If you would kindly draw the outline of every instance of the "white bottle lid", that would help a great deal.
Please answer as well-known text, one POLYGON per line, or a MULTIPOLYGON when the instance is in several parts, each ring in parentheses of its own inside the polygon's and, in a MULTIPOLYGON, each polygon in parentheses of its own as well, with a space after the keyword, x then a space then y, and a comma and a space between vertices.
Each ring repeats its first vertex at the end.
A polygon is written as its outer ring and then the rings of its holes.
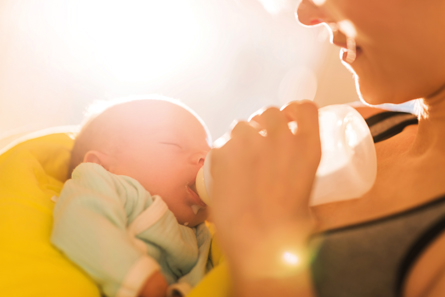
POLYGON ((322 157, 317 171, 311 199, 311 205, 315 205, 344 200, 359 198, 371 189, 375 181, 377 173, 377 162, 374 142, 371 133, 367 124, 359 112, 350 106, 341 104, 343 105, 331 105, 319 109, 320 136, 322 148, 322 157))
MULTIPOLYGON (((322 157, 317 171, 311 198, 310 205, 317 205, 331 202, 358 198, 370 190, 375 181, 377 172, 377 164, 375 148, 372 136, 366 121, 355 109, 347 105, 331 105, 319 109, 320 134, 322 149, 322 157)), ((197 173, 196 184, 198 195, 207 205, 211 205, 209 194, 211 183, 209 155, 208 155, 203 166, 197 173)))

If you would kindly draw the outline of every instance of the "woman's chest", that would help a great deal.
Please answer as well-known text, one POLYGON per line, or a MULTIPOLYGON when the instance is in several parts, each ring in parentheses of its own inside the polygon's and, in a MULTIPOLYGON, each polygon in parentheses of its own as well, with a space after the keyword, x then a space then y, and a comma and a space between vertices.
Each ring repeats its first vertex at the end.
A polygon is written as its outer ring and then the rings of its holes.
MULTIPOLYGON (((401 296, 395 293, 400 292, 406 284, 411 286, 411 279, 416 281, 415 286, 430 284, 434 274, 424 272, 435 271, 443 265, 441 253, 431 253, 430 262, 418 257, 423 246, 429 247, 429 237, 437 228, 438 222, 444 221, 445 207, 445 196, 420 207, 382 218, 354 225, 327 231, 313 237, 312 244, 318 244, 317 253, 313 263, 312 268, 315 286, 320 296, 379 296, 386 297, 401 296), (411 270, 417 274, 407 282, 406 277, 411 270), (419 279, 419 275, 427 277, 419 279), (420 268, 416 268, 420 262, 420 268)), ((440 230, 438 234, 440 238, 440 230)))
POLYGON ((394 137, 376 145, 377 161, 377 176, 373 187, 366 194, 359 198, 316 206, 312 209, 319 222, 319 229, 322 231, 366 222, 386 217, 412 209, 435 199, 445 193, 445 158, 441 152, 434 152, 416 157, 409 153, 409 148, 414 139, 417 130, 417 126, 410 126, 394 137))

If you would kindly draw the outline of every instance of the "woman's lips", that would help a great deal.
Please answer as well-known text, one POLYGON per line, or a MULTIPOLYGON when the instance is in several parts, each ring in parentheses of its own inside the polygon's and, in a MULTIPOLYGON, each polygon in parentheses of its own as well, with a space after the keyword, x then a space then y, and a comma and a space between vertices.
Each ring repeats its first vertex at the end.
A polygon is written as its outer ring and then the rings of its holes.
MULTIPOLYGON (((344 62, 349 62, 347 61, 348 51, 348 46, 346 43, 334 42, 333 43, 333 44, 341 48, 340 55, 340 59, 344 62)), ((351 63, 355 61, 361 55, 362 51, 362 50, 359 46, 355 46, 355 48, 354 61, 350 62, 351 63)))
POLYGON ((346 47, 342 47, 340 53, 340 57, 342 61, 348 63, 348 64, 352 64, 358 58, 361 53, 361 48, 357 47, 355 49, 355 53, 352 54, 354 60, 350 61, 350 57, 348 57, 349 51, 346 47))

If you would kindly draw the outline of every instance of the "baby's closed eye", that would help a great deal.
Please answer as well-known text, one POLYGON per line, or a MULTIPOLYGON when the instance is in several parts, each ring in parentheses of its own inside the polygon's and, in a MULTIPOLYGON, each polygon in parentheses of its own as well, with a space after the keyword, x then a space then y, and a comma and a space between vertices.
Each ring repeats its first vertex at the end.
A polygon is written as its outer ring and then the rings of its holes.
POLYGON ((180 144, 173 142, 158 142, 161 144, 165 145, 174 146, 179 148, 182 149, 182 146, 180 144))

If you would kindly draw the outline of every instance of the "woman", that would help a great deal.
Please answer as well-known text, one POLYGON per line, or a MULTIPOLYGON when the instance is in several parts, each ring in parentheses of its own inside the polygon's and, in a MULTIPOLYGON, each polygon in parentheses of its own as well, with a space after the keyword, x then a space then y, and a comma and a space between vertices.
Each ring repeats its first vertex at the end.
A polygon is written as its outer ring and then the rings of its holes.
MULTIPOLYGON (((320 155, 316 106, 309 102, 291 103, 281 110, 270 108, 256 115, 249 122, 239 122, 232 130, 230 140, 213 154, 212 159, 215 184, 213 190, 215 210, 214 219, 234 280, 234 295, 239 296, 416 296, 442 296, 445 291, 445 182, 445 28, 445 0, 414 1, 410 0, 302 0, 297 11, 298 21, 307 26, 326 24, 332 34, 332 43, 342 48, 342 61, 355 75, 358 91, 362 99, 369 104, 400 103, 419 98, 422 106, 417 125, 404 121, 397 131, 377 142, 378 174, 375 184, 369 192, 359 199, 328 204, 309 209, 308 201, 320 155), (278 260, 287 251, 301 261, 293 268, 287 267, 278 260), (314 244, 322 238, 319 251, 310 263, 312 249, 308 244, 314 244), (297 120, 298 128, 296 135, 290 133, 286 122, 297 120), (262 137, 256 132, 265 128, 268 136, 262 137)), ((360 110, 363 116, 380 125, 387 118, 398 119, 391 114, 380 114, 381 110, 366 108, 360 110)))

